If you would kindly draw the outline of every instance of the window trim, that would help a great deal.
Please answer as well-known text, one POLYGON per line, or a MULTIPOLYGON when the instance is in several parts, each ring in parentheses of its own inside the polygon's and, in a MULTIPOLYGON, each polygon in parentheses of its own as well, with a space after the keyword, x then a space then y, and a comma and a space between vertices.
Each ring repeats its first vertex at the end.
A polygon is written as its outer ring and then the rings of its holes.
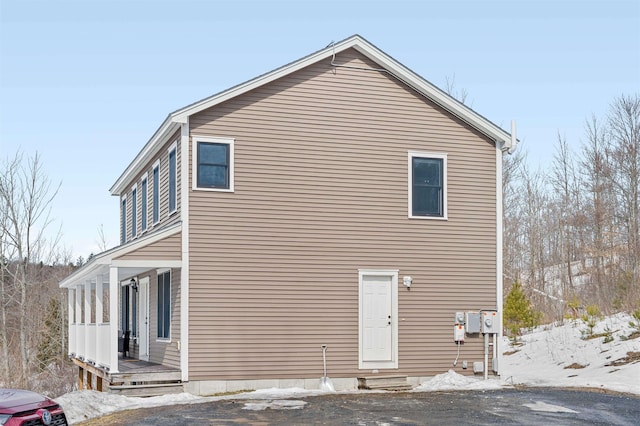
POLYGON ((136 239, 138 235, 137 232, 137 222, 138 218, 137 211, 137 191, 138 187, 136 182, 133 186, 131 190, 131 210, 132 214, 131 215, 132 219, 131 230, 131 240, 136 239))
POLYGON ((152 226, 157 225, 160 221, 160 161, 158 158, 152 167, 152 180, 153 182, 152 199, 153 204, 152 209, 152 226), (157 183, 155 179, 157 175, 157 183))
POLYGON ((171 310, 172 276, 172 271, 169 267, 169 269, 160 269, 156 271, 156 282, 157 286, 156 289, 157 305, 159 302, 160 297, 159 292, 159 285, 158 280, 160 276, 166 273, 170 274, 169 275, 169 301, 168 306, 169 314, 168 337, 162 337, 158 336, 159 332, 160 323, 159 318, 161 310, 157 309, 156 316, 156 342, 171 343, 171 334, 172 314, 171 310))
POLYGON ((126 194, 121 197, 120 201, 121 217, 121 245, 127 242, 127 211, 128 205, 127 200, 127 196, 126 194))
POLYGON ((192 138, 192 154, 193 158, 192 165, 192 189, 198 191, 221 192, 235 192, 235 181, 234 177, 235 173, 234 163, 235 145, 235 138, 217 137, 212 137, 198 136, 194 135, 192 138), (228 167, 229 177, 229 188, 219 188, 199 187, 197 183, 198 163, 198 143, 206 143, 225 144, 229 145, 229 163, 228 167))
POLYGON ((141 192, 140 196, 141 200, 141 213, 140 217, 141 223, 141 234, 144 234, 146 232, 148 225, 148 179, 148 173, 145 173, 141 179, 141 192))
POLYGON ((408 152, 408 174, 407 178, 408 184, 408 219, 448 220, 448 187, 447 183, 448 167, 448 155, 444 153, 409 151, 408 152), (413 215, 413 159, 415 158, 439 159, 442 160, 442 171, 443 175, 442 180, 442 216, 431 216, 413 215))
POLYGON ((170 216, 177 212, 178 208, 178 195, 177 197, 178 189, 178 177, 177 140, 167 149, 168 167, 167 171, 168 175, 168 179, 167 182, 168 186, 167 190, 168 198, 168 210, 169 208, 168 216, 170 216), (175 165, 175 175, 173 176, 174 192, 175 193, 171 194, 171 185, 172 181, 171 170, 171 154, 173 152, 175 153, 174 157, 175 165), (173 196, 173 209, 171 208, 172 194, 173 196))

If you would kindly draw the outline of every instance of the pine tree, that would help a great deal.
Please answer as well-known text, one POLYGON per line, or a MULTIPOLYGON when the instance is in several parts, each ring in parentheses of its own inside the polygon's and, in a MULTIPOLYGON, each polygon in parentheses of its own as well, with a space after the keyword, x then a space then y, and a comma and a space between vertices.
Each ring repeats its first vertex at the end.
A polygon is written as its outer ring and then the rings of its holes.
POLYGON ((504 325, 509 334, 515 342, 522 328, 526 328, 535 327, 540 322, 540 313, 534 310, 530 301, 525 294, 519 281, 516 280, 512 286, 506 298, 503 313, 504 325))

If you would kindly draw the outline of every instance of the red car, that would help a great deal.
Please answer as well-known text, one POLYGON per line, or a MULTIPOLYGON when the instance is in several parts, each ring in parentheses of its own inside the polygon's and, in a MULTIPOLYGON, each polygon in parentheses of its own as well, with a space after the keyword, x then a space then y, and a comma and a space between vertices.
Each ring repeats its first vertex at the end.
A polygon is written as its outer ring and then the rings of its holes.
POLYGON ((24 390, 8 389, 0 389, 0 425, 7 426, 34 426, 43 425, 47 426, 52 425, 56 426, 67 425, 67 420, 62 408, 57 403, 50 399, 34 392, 24 390))

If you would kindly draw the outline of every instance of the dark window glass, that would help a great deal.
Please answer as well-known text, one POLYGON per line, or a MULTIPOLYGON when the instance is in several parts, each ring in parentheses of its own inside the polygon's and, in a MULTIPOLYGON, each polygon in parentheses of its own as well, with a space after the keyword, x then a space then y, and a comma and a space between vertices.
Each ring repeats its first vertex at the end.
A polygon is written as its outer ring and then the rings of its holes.
POLYGON ((137 189, 133 189, 132 194, 132 230, 131 235, 132 233, 132 238, 135 238, 137 234, 137 189))
POLYGON ((126 199, 123 199, 122 202, 121 223, 121 242, 122 244, 126 242, 126 227, 127 219, 126 221, 127 216, 126 212, 127 208, 126 203, 126 199))
POLYGON ((142 182, 141 191, 141 227, 142 231, 146 230, 147 226, 147 194, 148 190, 147 185, 147 181, 145 178, 142 182))
POLYGON ((176 171, 176 148, 169 152, 169 211, 172 212, 176 209, 176 186, 177 182, 176 171))
POLYGON ((129 309, 130 305, 130 286, 122 286, 121 289, 121 327, 122 331, 129 331, 129 323, 130 313, 129 309))
POLYGON ((159 167, 155 167, 153 170, 153 207, 152 205, 153 213, 153 223, 157 223, 159 219, 159 167))
POLYGON ((137 312, 137 306, 138 302, 137 291, 136 291, 132 289, 130 292, 131 296, 131 319, 132 325, 131 336, 137 336, 138 325, 137 312))
POLYGON ((413 185, 412 214, 415 216, 428 216, 443 217, 443 159, 438 159, 414 157, 412 163, 413 175, 412 179, 413 185))
POLYGON ((170 271, 158 275, 158 290, 157 317, 158 329, 157 338, 169 338, 170 322, 170 296, 171 292, 170 275, 170 271))
POLYGON ((219 143, 213 143, 199 142, 197 147, 198 151, 197 186, 207 188, 214 188, 229 189, 229 148, 229 144, 219 143))

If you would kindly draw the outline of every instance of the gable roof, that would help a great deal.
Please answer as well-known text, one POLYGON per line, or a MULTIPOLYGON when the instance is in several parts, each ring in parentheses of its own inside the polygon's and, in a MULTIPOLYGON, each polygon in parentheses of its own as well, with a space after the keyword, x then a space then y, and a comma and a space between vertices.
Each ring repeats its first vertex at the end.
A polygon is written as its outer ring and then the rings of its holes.
POLYGON ((331 59, 332 65, 339 66, 333 63, 336 54, 348 49, 353 48, 380 66, 380 70, 386 72, 415 90, 419 93, 468 124, 500 145, 505 149, 512 148, 512 135, 444 92, 388 55, 357 34, 329 46, 314 53, 245 82, 186 106, 169 114, 162 124, 128 167, 110 189, 111 195, 119 195, 125 190, 134 176, 141 172, 149 158, 156 154, 181 125, 188 122, 188 117, 297 71, 321 60, 331 59))

